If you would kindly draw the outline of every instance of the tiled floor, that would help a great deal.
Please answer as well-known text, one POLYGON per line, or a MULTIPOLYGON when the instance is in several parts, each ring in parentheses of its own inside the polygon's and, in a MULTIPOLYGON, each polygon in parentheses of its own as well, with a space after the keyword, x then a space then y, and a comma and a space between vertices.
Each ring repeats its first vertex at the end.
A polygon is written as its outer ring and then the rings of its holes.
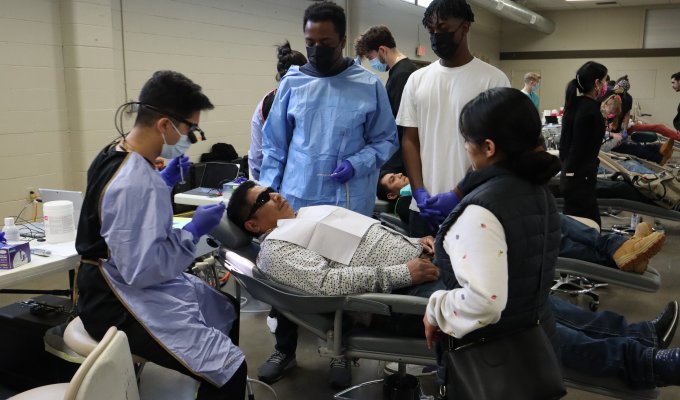
MULTIPOLYGON (((656 293, 646 293, 614 287, 601 289, 601 309, 618 311, 632 321, 651 319, 672 299, 680 299, 680 249, 680 223, 665 222, 667 239, 663 250, 650 264, 662 274, 662 288, 656 293)), ((279 399, 331 399, 334 392, 327 384, 328 360, 317 355, 317 338, 306 332, 302 332, 297 354, 298 367, 291 371, 287 377, 271 386, 276 390, 279 399)), ((267 359, 273 348, 274 338, 265 325, 266 312, 255 313, 245 312, 242 314, 241 331, 241 346, 246 355, 251 377, 255 377, 258 366, 267 359)), ((377 361, 359 360, 359 366, 353 368, 353 382, 361 382, 379 377, 381 368, 377 361)), ((31 286, 35 288, 56 287, 66 287, 66 276, 54 276, 34 282, 31 286)), ((606 399, 606 397, 572 390, 565 399, 606 399)), ((680 387, 662 388, 662 400, 680 399, 680 387)), ((268 391, 258 385, 254 385, 257 400, 267 400, 275 398, 268 391)), ((0 295, 0 306, 14 301, 19 297, 7 295, 0 295)), ((423 378, 423 385, 430 393, 433 388, 433 377, 423 378)), ((0 388, 0 398, 4 398, 11 394, 0 388)), ((672 346, 680 346, 680 335, 674 339, 672 346)), ((612 218, 605 218, 605 226, 612 223, 612 218)), ((627 220, 627 213, 622 217, 627 220)))

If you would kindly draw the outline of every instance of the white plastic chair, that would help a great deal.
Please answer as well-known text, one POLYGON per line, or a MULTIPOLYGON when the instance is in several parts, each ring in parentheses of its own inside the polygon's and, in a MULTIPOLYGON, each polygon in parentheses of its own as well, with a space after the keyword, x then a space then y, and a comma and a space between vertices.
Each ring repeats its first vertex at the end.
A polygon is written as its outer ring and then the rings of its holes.
POLYGON ((127 338, 124 332, 118 331, 115 327, 111 327, 100 342, 87 357, 69 383, 55 384, 36 388, 19 394, 9 399, 14 400, 50 400, 54 399, 75 400, 87 400, 99 398, 105 393, 107 399, 116 400, 139 400, 139 394, 131 355, 127 338))

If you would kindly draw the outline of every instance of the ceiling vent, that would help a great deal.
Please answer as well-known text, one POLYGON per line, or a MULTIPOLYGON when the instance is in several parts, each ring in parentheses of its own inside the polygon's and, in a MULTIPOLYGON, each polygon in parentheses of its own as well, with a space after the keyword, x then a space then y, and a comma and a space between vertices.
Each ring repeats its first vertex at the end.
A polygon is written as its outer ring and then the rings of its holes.
POLYGON ((511 0, 470 0, 471 3, 486 9, 503 18, 508 19, 526 25, 531 28, 547 34, 553 33, 555 29, 554 23, 542 16, 511 0))

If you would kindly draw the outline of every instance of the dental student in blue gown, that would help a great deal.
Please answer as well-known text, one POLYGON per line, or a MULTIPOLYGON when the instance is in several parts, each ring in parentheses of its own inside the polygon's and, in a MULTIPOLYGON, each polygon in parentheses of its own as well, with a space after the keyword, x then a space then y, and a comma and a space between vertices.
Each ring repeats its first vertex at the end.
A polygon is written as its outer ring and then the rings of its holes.
POLYGON ((137 102, 124 104, 117 112, 122 112, 134 105, 138 110, 133 129, 127 135, 118 127, 121 138, 106 146, 96 157, 88 170, 87 187, 76 239, 76 248, 82 259, 77 275, 79 293, 78 312, 86 330, 93 338, 100 340, 111 325, 126 333, 132 354, 192 377, 200 382, 197 399, 244 399, 247 370, 244 355, 231 338, 238 335, 236 308, 230 298, 214 289, 198 278, 183 272, 195 258, 196 244, 201 236, 211 231, 221 220, 225 207, 223 203, 198 208, 190 222, 181 229, 172 228, 171 190, 189 170, 189 158, 184 155, 191 144, 197 141, 196 135, 205 136, 198 126, 201 111, 214 108, 199 86, 180 73, 169 71, 158 71, 144 84, 137 102), (153 165, 158 156, 172 160, 160 174, 153 165))
POLYGON ((319 2, 307 8, 303 21, 303 29, 309 63, 299 67, 293 65, 280 82, 273 105, 263 129, 263 161, 260 176, 260 183, 274 188, 282 194, 296 211, 303 206, 326 204, 342 206, 366 215, 371 215, 373 211, 380 168, 398 148, 397 129, 385 88, 379 78, 342 55, 346 40, 346 20, 344 10, 332 2, 319 2))

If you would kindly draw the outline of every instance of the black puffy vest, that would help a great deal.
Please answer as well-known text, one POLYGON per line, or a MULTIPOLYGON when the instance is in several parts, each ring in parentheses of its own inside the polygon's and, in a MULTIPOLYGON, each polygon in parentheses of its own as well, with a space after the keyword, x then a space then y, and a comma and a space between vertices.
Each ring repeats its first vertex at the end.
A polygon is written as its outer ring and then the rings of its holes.
POLYGON ((503 226, 508 248, 508 300, 499 322, 469 333, 462 339, 463 343, 515 331, 533 324, 539 319, 548 337, 555 343, 555 324, 548 298, 554 275, 554 267, 559 252, 560 240, 560 221, 554 198, 545 186, 538 186, 520 178, 498 164, 480 170, 471 172, 463 182, 469 187, 462 188, 466 194, 458 206, 454 209, 441 226, 435 241, 435 263, 441 268, 452 269, 450 259, 443 246, 444 237, 468 205, 474 204, 483 207, 493 213, 503 226))

